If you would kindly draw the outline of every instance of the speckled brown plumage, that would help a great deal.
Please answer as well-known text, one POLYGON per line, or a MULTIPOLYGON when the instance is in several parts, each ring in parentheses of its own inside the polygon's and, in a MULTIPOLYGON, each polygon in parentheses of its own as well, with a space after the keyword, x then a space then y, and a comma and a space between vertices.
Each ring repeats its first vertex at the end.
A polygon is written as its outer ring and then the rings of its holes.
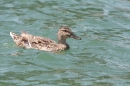
POLYGON ((58 43, 57 43, 54 41, 48 38, 43 37, 39 36, 34 36, 25 32, 22 32, 21 35, 18 35, 12 32, 10 32, 10 34, 17 46, 23 47, 26 48, 30 48, 37 49, 41 50, 54 52, 59 51, 60 51, 64 50, 69 49, 69 45, 66 43, 66 39, 68 38, 72 38, 80 40, 82 38, 77 37, 79 36, 74 35, 74 33, 67 27, 63 27, 65 26, 61 27, 58 31, 58 35, 57 33, 58 39, 58 43))

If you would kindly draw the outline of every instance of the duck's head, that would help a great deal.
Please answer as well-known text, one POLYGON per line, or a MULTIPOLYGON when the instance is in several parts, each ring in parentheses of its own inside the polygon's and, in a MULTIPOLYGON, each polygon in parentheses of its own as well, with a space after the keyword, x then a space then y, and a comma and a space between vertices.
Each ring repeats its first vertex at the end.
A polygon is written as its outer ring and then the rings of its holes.
POLYGON ((66 43, 66 39, 69 38, 73 38, 79 40, 81 40, 81 38, 75 35, 68 27, 64 26, 62 26, 58 31, 58 35, 57 33, 58 37, 58 42, 64 44, 66 43))

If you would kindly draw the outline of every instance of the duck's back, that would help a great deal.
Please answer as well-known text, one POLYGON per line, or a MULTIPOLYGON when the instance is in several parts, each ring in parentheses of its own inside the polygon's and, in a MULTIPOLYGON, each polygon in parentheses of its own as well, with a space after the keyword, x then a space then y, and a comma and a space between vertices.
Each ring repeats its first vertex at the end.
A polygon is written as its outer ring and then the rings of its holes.
POLYGON ((23 37, 27 39, 28 39, 29 43, 30 45, 31 43, 31 48, 37 49, 41 50, 54 52, 64 50, 66 49, 66 46, 62 44, 58 44, 54 41, 48 38, 39 36, 34 36, 30 34, 23 34, 25 35, 22 34, 23 37))
POLYGON ((62 44, 58 44, 54 41, 48 38, 43 37, 39 36, 34 36, 30 34, 24 32, 20 35, 18 35, 14 33, 11 32, 10 34, 16 44, 21 47, 30 48, 41 50, 54 52, 64 50, 66 49, 66 46, 62 44))
POLYGON ((57 51, 65 50, 66 48, 66 46, 62 44, 58 44, 54 41, 48 38, 38 36, 34 36, 28 41, 30 41, 31 47, 37 49, 41 50, 54 52, 57 51))

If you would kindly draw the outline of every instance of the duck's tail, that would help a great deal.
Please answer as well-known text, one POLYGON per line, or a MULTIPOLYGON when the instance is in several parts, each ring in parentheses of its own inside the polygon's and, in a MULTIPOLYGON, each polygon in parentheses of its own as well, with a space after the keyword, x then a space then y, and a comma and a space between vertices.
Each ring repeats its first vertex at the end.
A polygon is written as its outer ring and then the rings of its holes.
POLYGON ((22 38, 22 36, 14 33, 12 32, 10 32, 10 35, 14 41, 14 42, 22 38))
POLYGON ((16 34, 12 32, 10 32, 10 36, 11 36, 13 40, 17 45, 18 46, 26 48, 31 48, 31 46, 28 40, 29 39, 26 39, 20 35, 16 34))

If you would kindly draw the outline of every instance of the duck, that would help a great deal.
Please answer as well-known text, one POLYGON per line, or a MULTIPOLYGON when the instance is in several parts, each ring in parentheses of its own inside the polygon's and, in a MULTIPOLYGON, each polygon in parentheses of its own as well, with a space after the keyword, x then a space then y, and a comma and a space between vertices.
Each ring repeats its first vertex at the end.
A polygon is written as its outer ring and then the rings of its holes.
POLYGON ((63 26, 59 28, 57 35, 58 43, 53 40, 52 40, 49 38, 38 36, 33 36, 32 34, 28 34, 28 33, 24 31, 20 33, 22 34, 17 34, 13 32, 10 32, 10 35, 17 46, 25 48, 29 48, 41 50, 45 51, 54 52, 60 51, 67 50, 70 48, 69 44, 66 42, 67 38, 73 38, 77 40, 81 40, 81 38, 74 34, 69 27, 65 26, 63 26))

